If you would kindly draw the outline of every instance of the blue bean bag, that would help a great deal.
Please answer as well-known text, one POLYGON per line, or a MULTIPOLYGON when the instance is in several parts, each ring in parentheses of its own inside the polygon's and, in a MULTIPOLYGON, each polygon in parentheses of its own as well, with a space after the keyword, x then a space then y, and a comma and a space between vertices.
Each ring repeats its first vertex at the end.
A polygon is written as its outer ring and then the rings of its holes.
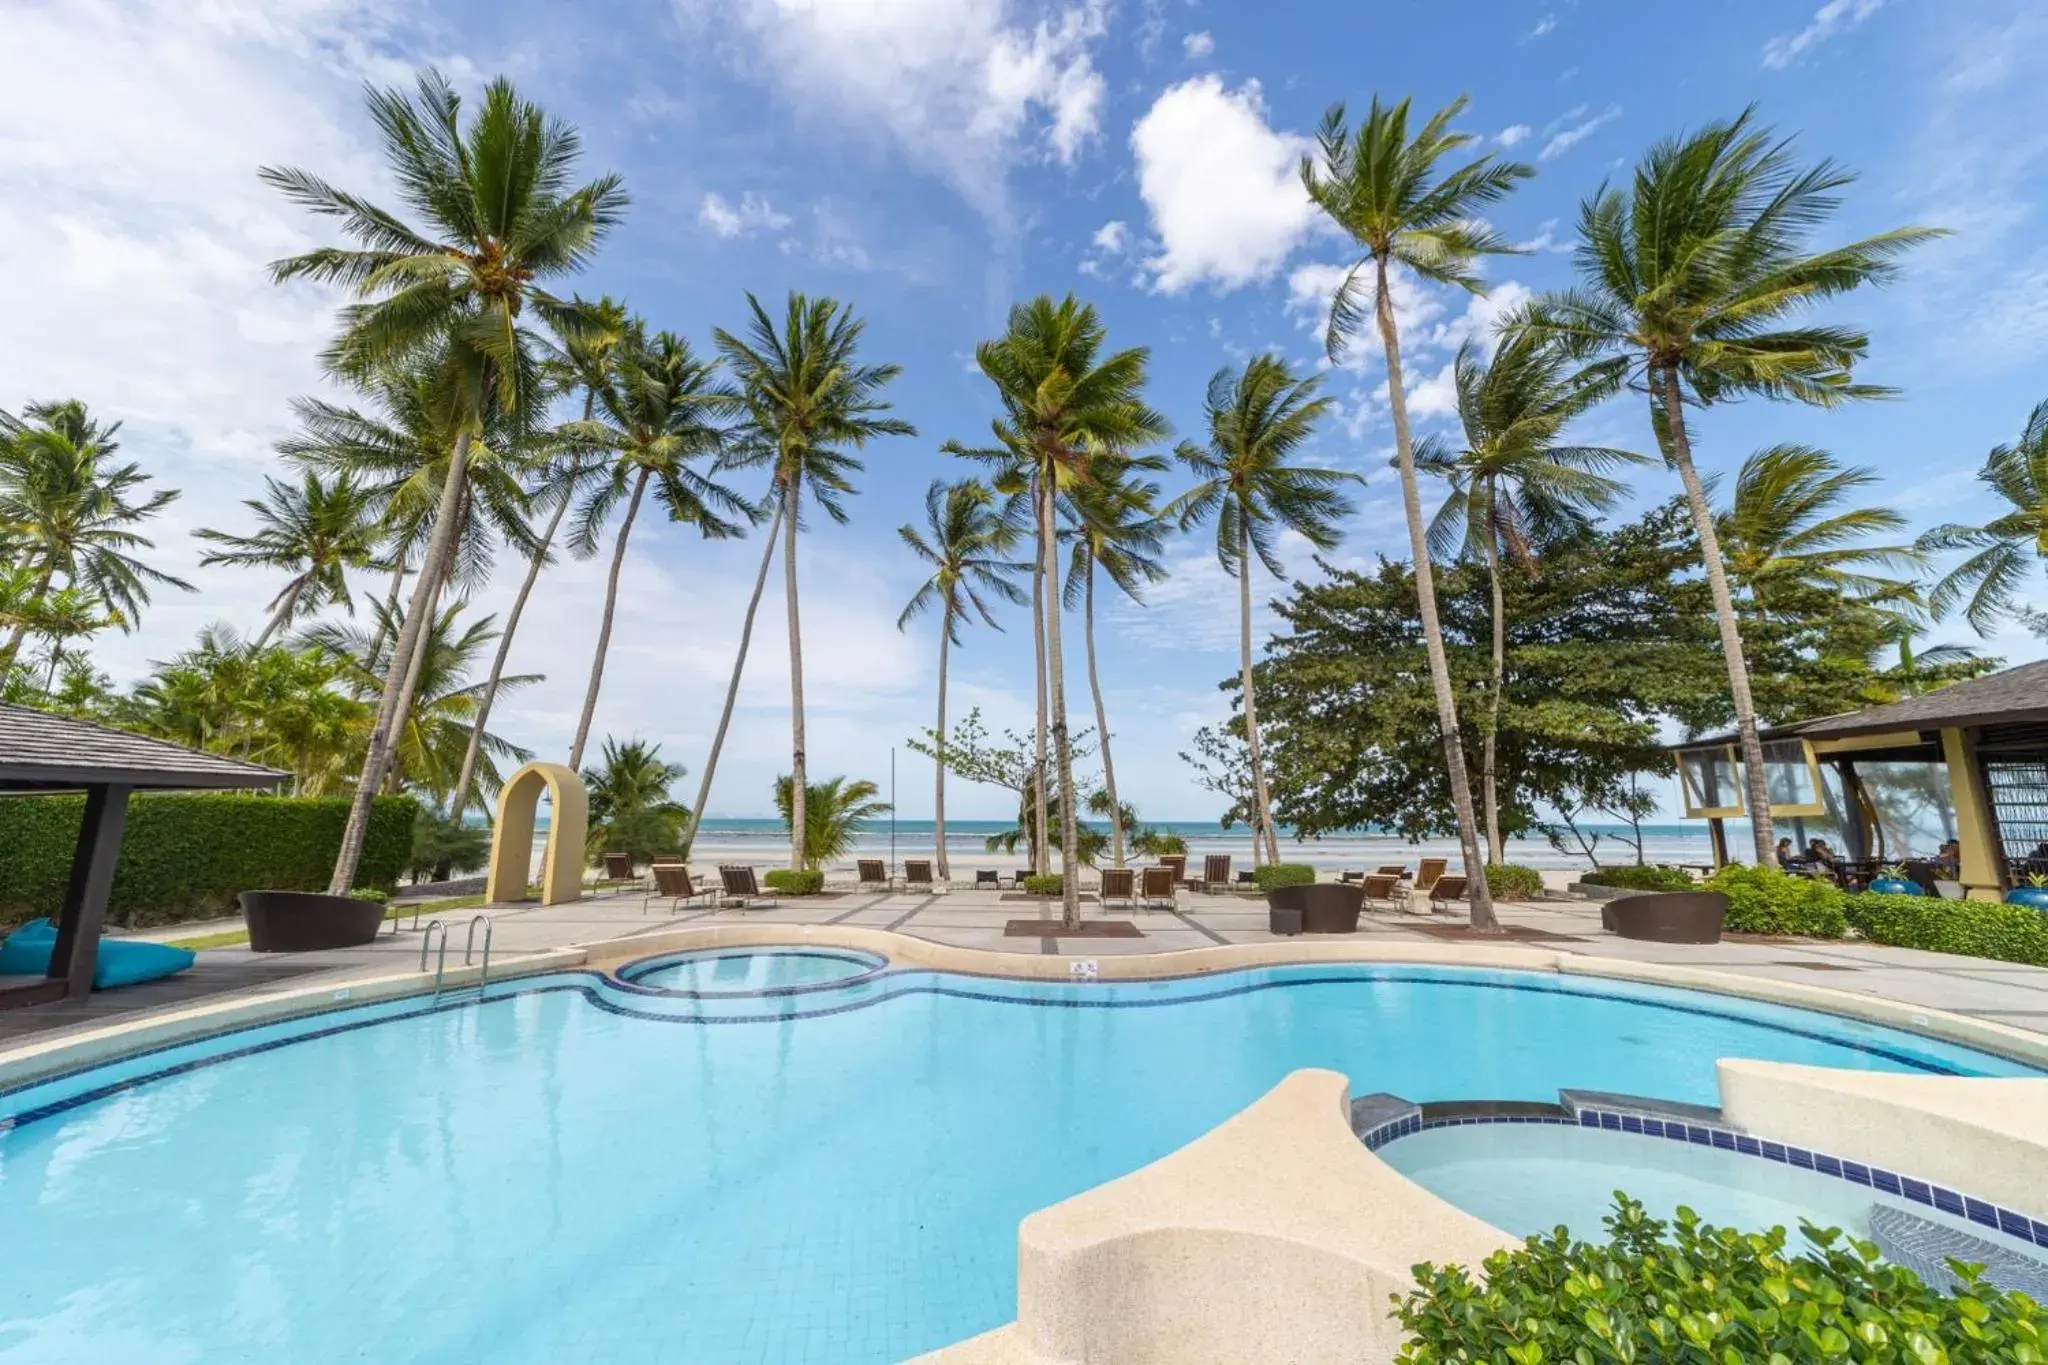
MULTIPOLYGON (((102 940, 99 946, 93 983, 95 989, 109 989, 167 977, 188 968, 197 960, 194 951, 151 942, 124 940, 102 940)), ((57 936, 56 926, 44 917, 21 925, 0 944, 0 974, 47 975, 57 936)))

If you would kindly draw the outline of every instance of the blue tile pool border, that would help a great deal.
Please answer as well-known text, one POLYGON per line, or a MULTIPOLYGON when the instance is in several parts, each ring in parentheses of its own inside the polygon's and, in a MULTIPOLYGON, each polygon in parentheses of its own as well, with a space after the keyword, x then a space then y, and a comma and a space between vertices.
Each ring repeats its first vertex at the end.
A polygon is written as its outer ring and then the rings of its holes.
POLYGON ((1426 1131, 1484 1124, 1532 1124, 1593 1129, 1664 1139, 1784 1164, 1842 1180, 1945 1212, 2036 1246, 2048 1248, 2048 1222, 1933 1183, 1793 1144, 1781 1143, 1722 1126, 1585 1107, 1572 1116, 1478 1115, 1425 1119, 1419 1111, 1399 1115, 1358 1135, 1366 1148, 1376 1152, 1402 1138, 1426 1131))
MULTIPOLYGON (((0 1112, 0 1134, 146 1084, 254 1054, 363 1028, 535 995, 574 991, 599 1011, 648 1022, 707 1025, 774 1023, 828 1017, 919 994, 1046 1008, 1149 1008, 1202 1003, 1265 990, 1374 981, 1570 995, 1723 1020, 1858 1051, 1930 1075, 1963 1075, 1955 1067, 1870 1042, 1676 1000, 1578 988, 1533 972, 1439 964, 1262 964, 1219 971, 1086 983, 920 968, 890 969, 798 991, 781 987, 709 997, 629 985, 618 976, 644 962, 677 955, 673 952, 627 962, 607 971, 573 967, 449 992, 412 1008, 388 1009, 406 996, 370 1004, 340 1003, 278 1019, 257 1020, 97 1061, 0 1090, 0 1111, 14 1096, 159 1054, 337 1015, 359 1015, 334 1024, 209 1053, 10 1114, 0 1112), (1164 998, 1109 998, 1101 993, 1105 985, 1143 986, 1229 978, 1269 972, 1292 973, 1278 979, 1244 981, 1208 992, 1164 998), (771 1012, 727 1015, 660 1012, 632 1007, 628 998, 663 998, 680 1002, 722 1003, 757 999, 780 1006, 771 1012), (1062 989, 1058 996, 1021 996, 933 983, 945 980, 999 982, 1062 989), (806 996, 854 990, 861 998, 806 1008, 806 996)), ((1821 1010, 1757 1000, 1759 1004, 1910 1034, 1909 1030, 1821 1010)), ((1621 981, 1607 984, 1713 997, 1715 992, 1621 981)), ((727 945, 710 951, 805 949, 826 945, 727 945)), ((2037 1072, 2041 1070, 2020 1059, 2004 1057, 2037 1072)), ((1988 1049, 1949 1044, 1994 1056, 1988 1049)))
POLYGON ((640 994, 685 999, 729 1000, 794 996, 836 990, 861 983, 888 970, 890 962, 885 955, 861 949, 818 946, 774 946, 755 947, 727 946, 670 952, 628 962, 609 973, 616 987, 640 994), (688 962, 754 958, 763 956, 812 958, 853 964, 864 970, 827 981, 743 990, 685 990, 649 985, 640 980, 643 976, 688 962))

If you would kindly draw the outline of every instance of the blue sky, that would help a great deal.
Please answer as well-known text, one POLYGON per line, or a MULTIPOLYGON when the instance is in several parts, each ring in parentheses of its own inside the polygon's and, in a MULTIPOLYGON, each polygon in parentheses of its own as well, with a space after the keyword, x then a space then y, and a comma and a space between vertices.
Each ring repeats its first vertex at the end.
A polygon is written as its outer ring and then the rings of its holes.
MULTIPOLYGON (((1699 422, 1703 464, 1729 470, 1759 444, 1806 440, 1882 473, 1881 494, 1923 525, 1985 514, 1972 474, 2048 392, 2048 253, 2040 227, 2048 137, 2039 117, 2048 6, 2006 0, 1723 2, 1679 23, 1668 7, 1593 0, 1244 5, 1182 0, 684 0, 597 5, 221 0, 202 6, 0 0, 0 258, 10 262, 10 306, 0 328, 0 406, 71 394, 127 421, 128 451, 187 494, 158 537, 171 567, 194 565, 193 528, 243 525, 236 500, 257 493, 294 394, 320 390, 313 354, 330 329, 333 298, 264 283, 262 263, 308 244, 318 229, 256 184, 256 165, 282 161, 379 194, 386 189, 356 91, 437 62, 468 88, 500 71, 585 132, 590 170, 621 170, 635 199, 628 219, 579 288, 622 295, 650 322, 706 343, 713 325, 736 326, 745 288, 773 301, 792 287, 847 298, 868 321, 870 354, 906 366, 892 396, 920 435, 875 446, 849 527, 819 526, 801 549, 813 773, 884 777, 891 746, 930 721, 937 638, 929 625, 894 627, 919 574, 894 537, 933 477, 957 475, 937 444, 984 433, 992 405, 969 357, 1015 298, 1074 289, 1099 305, 1116 343, 1152 348, 1154 401, 1191 437, 1208 375, 1264 347, 1316 364, 1318 312, 1343 251, 1305 212, 1292 173, 1301 142, 1328 103, 1409 94, 1428 109, 1468 92, 1464 127, 1540 170, 1494 217, 1531 254, 1494 264, 1490 300, 1402 291, 1411 405, 1424 423, 1443 420, 1450 353, 1510 302, 1569 279, 1569 231, 1578 200, 1659 137, 1755 102, 1763 118, 1862 172, 1835 226, 1842 236, 1920 221, 1958 233, 1911 259, 1903 281, 1828 310, 1873 332, 1868 379, 1902 387, 1902 400, 1829 415, 1760 404, 1711 412, 1699 422)), ((1227 714, 1214 684, 1234 667, 1234 598, 1204 539, 1187 539, 1149 606, 1104 604, 1100 644, 1122 793, 1151 818, 1203 818, 1217 809, 1174 758, 1193 728, 1227 714)), ((646 522, 636 536, 596 730, 650 737, 694 770, 701 763, 759 545, 710 546, 646 522)), ((549 679, 500 707, 503 732, 547 755, 566 749, 595 634, 602 564, 565 563, 542 580, 513 661, 549 679)), ((1370 475, 1339 560, 1405 553, 1378 354, 1366 353, 1329 374, 1340 407, 1316 455, 1370 475)), ((778 594, 770 593, 711 814, 759 814, 787 757, 787 669, 778 594)), ((253 628, 276 585, 259 575, 190 569, 199 594, 167 594, 135 635, 105 644, 101 663, 128 678, 217 618, 253 628)), ((953 706, 1023 727, 1031 704, 1028 617, 1019 611, 954 654, 953 706)), ((1641 447, 1645 425, 1634 402, 1591 418, 1588 439, 1641 447)), ((899 753, 902 813, 929 815, 929 766, 899 753)), ((1007 815, 1001 792, 956 787, 954 815, 1007 815)), ((1076 642, 1068 687, 1078 719, 1088 705, 1076 642)), ((2022 635, 1991 642, 2011 659, 2041 652, 2022 635)), ((1641 480, 1645 499, 1675 491, 1661 470, 1641 480)), ((478 600, 502 612, 509 581, 478 600)))

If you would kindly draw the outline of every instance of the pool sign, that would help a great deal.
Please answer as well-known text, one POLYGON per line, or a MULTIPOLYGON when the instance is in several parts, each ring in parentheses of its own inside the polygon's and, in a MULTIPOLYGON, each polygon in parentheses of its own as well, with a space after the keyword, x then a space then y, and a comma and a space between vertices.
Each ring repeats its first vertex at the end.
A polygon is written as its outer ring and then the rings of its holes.
POLYGON ((1093 959, 1078 959, 1070 961, 1070 975, 1077 978, 1094 979, 1099 977, 1099 963, 1093 959))

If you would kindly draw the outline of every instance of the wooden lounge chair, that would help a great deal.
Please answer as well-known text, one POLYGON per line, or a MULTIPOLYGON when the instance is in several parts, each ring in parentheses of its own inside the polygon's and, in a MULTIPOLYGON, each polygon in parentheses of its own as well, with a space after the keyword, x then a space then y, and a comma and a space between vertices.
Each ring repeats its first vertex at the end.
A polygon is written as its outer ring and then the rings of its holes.
POLYGON ((1140 900, 1149 908, 1176 908, 1175 890, 1178 879, 1177 870, 1170 862, 1146 867, 1142 870, 1140 889, 1140 900))
POLYGON ((1186 854, 1166 854, 1160 856, 1160 865, 1170 868, 1175 886, 1179 885, 1186 879, 1186 854))
POLYGON ((975 885, 977 889, 985 887, 1001 888, 1001 873, 994 869, 978 869, 975 874, 975 885))
POLYGON ((1361 882, 1366 874, 1361 871, 1344 870, 1339 873, 1339 883, 1361 882))
POLYGON ((1422 858, 1411 886, 1407 888, 1405 898, 1406 908, 1414 909, 1414 897, 1421 896, 1428 900, 1436 883, 1444 874, 1448 865, 1448 860, 1440 857, 1422 858))
POLYGON ((1429 902, 1432 913, 1441 909, 1447 911, 1454 904, 1465 898, 1468 878, 1462 875, 1445 875, 1436 879, 1429 892, 1429 902))
POLYGON ((888 874, 883 859, 857 859, 858 879, 858 891, 888 890, 892 889, 892 880, 888 874))
POLYGON ((683 854, 677 853, 656 853, 650 860, 652 864, 664 864, 678 866, 685 865, 686 860, 683 854))
POLYGON ((1189 880, 1190 889, 1198 889, 1206 893, 1213 893, 1229 886, 1231 857, 1227 854, 1211 854, 1205 856, 1202 876, 1189 880))
POLYGON ((1361 878, 1363 900, 1369 904, 1375 902, 1385 902, 1391 905, 1395 903, 1400 890, 1401 879, 1398 875, 1381 872, 1361 878))
POLYGON ((643 915, 652 900, 664 899, 669 901, 672 914, 682 905, 703 898, 708 906, 716 896, 716 891, 709 887, 697 888, 684 865, 659 861, 651 865, 651 886, 643 896, 643 915))
POLYGON ((931 860, 906 859, 904 865, 905 869, 904 878, 907 891, 921 889, 929 894, 936 894, 941 888, 934 882, 931 860))
POLYGON ((1405 864, 1396 865, 1381 865, 1376 870, 1376 875, 1387 875, 1392 876, 1399 880, 1405 878, 1408 874, 1405 864))
POLYGON ((1130 868, 1112 868, 1102 870, 1099 891, 1101 901, 1106 908, 1113 901, 1121 902, 1127 908, 1135 898, 1136 871, 1130 868))
POLYGON ((735 866, 723 865, 719 868, 723 895, 728 906, 742 910, 763 906, 772 906, 780 903, 765 897, 759 887, 754 868, 750 865, 735 866))
POLYGON ((614 882, 623 882, 635 880, 633 859, 630 853, 622 852, 607 852, 602 855, 606 880, 614 882))

